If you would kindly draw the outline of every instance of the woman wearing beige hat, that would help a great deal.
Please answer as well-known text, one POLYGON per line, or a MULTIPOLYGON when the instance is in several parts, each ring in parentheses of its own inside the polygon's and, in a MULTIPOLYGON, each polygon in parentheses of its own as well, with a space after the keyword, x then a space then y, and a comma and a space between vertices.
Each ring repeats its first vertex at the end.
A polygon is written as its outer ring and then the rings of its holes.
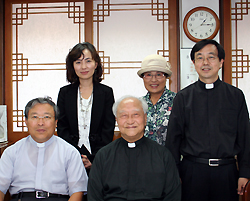
POLYGON ((165 145, 167 130, 167 126, 173 103, 173 100, 176 94, 166 88, 166 82, 167 78, 171 76, 172 72, 170 63, 166 61, 164 57, 160 55, 154 54, 155 55, 150 55, 144 58, 141 65, 141 69, 136 73, 143 79, 145 88, 147 89, 148 93, 143 97, 146 101, 148 105, 147 118, 147 124, 145 130, 145 136, 157 142, 161 145, 165 145))

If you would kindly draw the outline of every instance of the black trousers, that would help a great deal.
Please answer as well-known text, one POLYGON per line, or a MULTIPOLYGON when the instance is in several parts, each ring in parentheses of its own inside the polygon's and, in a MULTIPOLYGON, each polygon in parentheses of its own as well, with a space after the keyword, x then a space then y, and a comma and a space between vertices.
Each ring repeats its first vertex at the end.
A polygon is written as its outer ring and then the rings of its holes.
POLYGON ((214 167, 204 164, 192 162, 184 158, 180 165, 180 175, 182 182, 182 201, 238 201, 239 197, 237 193, 238 181, 238 171, 235 163, 231 164, 214 167))
POLYGON ((86 194, 84 195, 83 196, 82 201, 87 201, 87 194, 86 194))
MULTIPOLYGON (((33 197, 23 197, 19 200, 22 201, 68 201, 68 198, 59 198, 55 197, 43 198, 38 198, 40 199, 33 197)), ((11 201, 18 201, 18 198, 14 198, 16 199, 11 199, 11 201)))

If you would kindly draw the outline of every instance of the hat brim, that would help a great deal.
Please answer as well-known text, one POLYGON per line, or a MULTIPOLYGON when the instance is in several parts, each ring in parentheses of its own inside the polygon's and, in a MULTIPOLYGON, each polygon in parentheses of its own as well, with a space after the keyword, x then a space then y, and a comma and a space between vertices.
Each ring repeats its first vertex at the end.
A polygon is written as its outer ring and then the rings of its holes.
POLYGON ((157 71, 165 73, 169 76, 166 77, 170 77, 172 75, 172 71, 165 68, 162 68, 158 66, 159 67, 153 67, 141 69, 137 72, 138 76, 142 78, 142 74, 146 72, 153 71, 157 71))

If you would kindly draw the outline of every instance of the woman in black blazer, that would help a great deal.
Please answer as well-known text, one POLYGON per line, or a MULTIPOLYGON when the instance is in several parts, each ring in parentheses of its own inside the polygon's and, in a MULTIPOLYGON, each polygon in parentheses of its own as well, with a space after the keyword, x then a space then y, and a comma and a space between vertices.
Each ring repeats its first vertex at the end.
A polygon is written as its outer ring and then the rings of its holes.
POLYGON ((90 170, 95 155, 99 149, 112 141, 114 132, 115 122, 115 118, 112 112, 112 106, 114 102, 113 89, 100 83, 102 79, 101 78, 103 72, 100 58, 94 46, 87 42, 76 44, 69 53, 66 59, 67 80, 72 84, 62 87, 60 90, 58 96, 57 104, 60 110, 60 115, 57 126, 57 134, 78 149, 81 155, 86 170, 90 170))

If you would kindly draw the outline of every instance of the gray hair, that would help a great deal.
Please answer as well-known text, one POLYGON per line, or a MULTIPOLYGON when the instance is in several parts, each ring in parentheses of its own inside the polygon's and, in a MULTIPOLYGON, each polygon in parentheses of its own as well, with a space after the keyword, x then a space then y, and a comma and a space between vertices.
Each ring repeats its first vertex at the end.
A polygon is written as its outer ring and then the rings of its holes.
POLYGON ((148 109, 148 106, 146 102, 143 98, 139 98, 131 95, 126 95, 122 97, 117 100, 113 105, 112 110, 115 117, 117 117, 117 109, 118 107, 122 100, 123 101, 125 99, 130 99, 128 98, 139 100, 143 109, 145 115, 148 109))
POLYGON ((28 119, 28 114, 31 108, 32 109, 36 104, 40 103, 41 104, 48 104, 52 106, 54 110, 55 116, 55 120, 57 120, 59 115, 59 109, 55 103, 53 102, 51 97, 48 96, 43 98, 41 97, 40 97, 30 100, 25 107, 25 118, 28 119))

